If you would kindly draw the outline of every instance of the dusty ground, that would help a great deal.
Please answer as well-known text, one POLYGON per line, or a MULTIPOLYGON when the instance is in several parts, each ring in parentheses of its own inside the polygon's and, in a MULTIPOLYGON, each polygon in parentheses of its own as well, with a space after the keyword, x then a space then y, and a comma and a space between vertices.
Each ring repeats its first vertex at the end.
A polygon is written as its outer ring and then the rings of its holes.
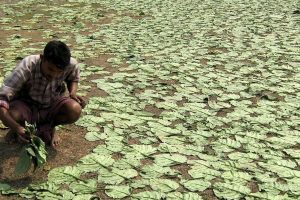
MULTIPOLYGON (((52 169, 60 166, 73 165, 82 157, 88 154, 98 143, 86 141, 85 138, 85 131, 84 129, 74 125, 66 125, 56 133, 62 138, 62 142, 56 150, 50 147, 48 149, 49 154, 46 166, 42 169, 38 169, 35 173, 31 172, 23 176, 19 177, 14 174, 15 165, 16 165, 22 145, 18 144, 8 144, 4 142, 4 137, 8 129, 0 129, 0 182, 5 182, 16 188, 23 188, 32 183, 42 182, 47 179, 48 172, 52 169)), ((30 38, 27 44, 38 42, 43 42, 44 40, 42 36, 43 30, 33 29, 29 31, 25 30, 13 31, 0 31, 0 47, 4 48, 8 46, 7 41, 7 37, 12 34, 19 34, 24 38, 30 38)), ((108 57, 103 56, 104 59, 88 61, 100 65, 107 66, 106 61, 108 57)), ((84 97, 87 102, 89 98, 95 90, 95 88, 91 88, 91 90, 87 91, 87 96, 84 97)), ((4 3, 7 4, 19 2, 19 0, 9 0, 3 1, 1 0, 0 3, 4 3)), ((43 26, 47 29, 52 27, 45 21, 39 24, 38 26, 43 26)), ((13 197, 3 196, 0 195, 0 199, 19 199, 15 196, 13 197)), ((5 14, 0 12, 0 16, 4 16, 5 14)), ((51 13, 44 13, 47 15, 51 16, 51 13)), ((32 16, 31 15, 27 15, 28 19, 32 16)), ((31 52, 35 54, 40 52, 31 52)), ((26 17, 22 19, 26 21, 26 17)), ((81 83, 87 85, 89 83, 81 83)), ((38 11, 42 13, 44 11, 38 11)), ((0 73, 2 73, 1 68, 0 73)), ((108 22, 106 21, 102 23, 108 22)))
MULTIPOLYGON (((67 125, 62 129, 57 131, 57 133, 61 138, 63 142, 55 149, 48 147, 48 160, 46 165, 41 169, 39 169, 34 172, 31 171, 23 176, 16 176, 14 172, 15 167, 17 162, 22 145, 18 144, 8 144, 4 142, 4 137, 7 131, 2 129, 0 131, 0 177, 1 182, 5 182, 16 188, 23 188, 27 186, 32 183, 37 183, 45 181, 47 177, 49 170, 60 166, 73 165, 82 157, 88 154, 98 143, 86 141, 84 137, 85 131, 79 127, 74 125, 67 125)), ((5 196, 0 196, 0 199, 20 199, 15 196, 11 197, 5 196)))
MULTIPOLYGON (((57 133, 60 137, 62 139, 62 143, 55 149, 48 147, 48 158, 46 166, 33 172, 31 171, 23 176, 16 176, 14 172, 15 167, 19 157, 20 150, 22 149, 22 145, 17 143, 13 144, 8 144, 4 141, 4 137, 9 129, 0 129, 0 182, 4 182, 9 184, 13 187, 18 188, 23 188, 33 183, 39 183, 45 181, 47 178, 48 173, 51 169, 62 166, 73 165, 81 158, 91 152, 91 150, 97 146, 100 142, 93 142, 87 141, 84 137, 86 133, 86 130, 78 126, 71 124, 72 125, 67 125, 58 130, 57 133)), ((87 81, 83 81, 82 84, 92 86, 88 91, 84 91, 88 94, 83 98, 88 102, 89 98, 94 95, 101 96, 105 96, 106 94, 98 90, 95 85, 92 84, 87 81)), ((107 55, 103 55, 100 59, 92 59, 86 62, 88 64, 93 63, 94 65, 105 66, 107 71, 113 71, 113 68, 110 68, 110 64, 107 63, 107 59, 111 56, 107 55)), ((15 196, 0 196, 0 200, 9 199, 22 199, 15 196)), ((107 197, 104 192, 100 192, 96 194, 102 198, 106 199, 107 197)), ((93 74, 93 78, 97 78, 93 74)))
MULTIPOLYGON (((31 171, 25 175, 20 177, 15 175, 14 171, 22 145, 20 144, 8 144, 4 141, 4 137, 9 129, 0 129, 0 182, 5 182, 16 188, 23 188, 29 185, 29 184, 42 182, 46 180, 49 171, 54 168, 61 166, 73 165, 82 157, 90 153, 93 148, 98 145, 99 142, 92 142, 85 140, 84 135, 85 137, 86 130, 75 125, 67 125, 56 132, 62 140, 62 143, 55 149, 48 147, 48 158, 46 166, 42 169, 38 169, 35 173, 31 171)), ((109 65, 106 61, 111 56, 107 55, 103 55, 101 58, 88 60, 86 64, 91 64, 102 66, 106 66, 106 70, 110 72, 109 65)), ((86 81, 81 84, 93 86, 89 90, 84 98, 88 102, 89 97, 96 94, 99 96, 106 94, 99 92, 96 87, 86 81)), ((42 41, 41 35, 38 30, 32 32, 18 32, 24 37, 36 35, 35 40, 42 41)), ((4 196, 0 195, 0 200, 9 199, 22 199, 15 196, 4 196)), ((2 32, 0 34, 1 42, 6 36, 7 32, 2 32)), ((105 193, 98 195, 105 198, 105 193)), ((1 46, 5 46, 3 42, 1 46)))
MULTIPOLYGON (((99 144, 99 142, 92 142, 86 141, 84 137, 86 132, 84 129, 74 125, 68 125, 61 129, 57 132, 64 142, 55 150, 51 148, 48 148, 49 155, 47 164, 43 169, 39 169, 35 172, 30 172, 23 176, 19 177, 14 174, 14 169, 22 146, 18 144, 6 144, 3 139, 8 129, 0 129, 0 182, 5 182, 16 188, 23 188, 29 185, 29 184, 42 182, 46 180, 49 170, 61 166, 73 165, 82 157, 90 153, 93 148, 99 144)), ((27 43, 37 43, 45 40, 42 36, 42 30, 37 28, 30 31, 26 30, 14 31, 15 30, 7 31, 0 31, 0 47, 7 47, 6 39, 8 35, 17 34, 24 38, 31 38, 27 43)), ((104 67, 105 71, 112 73, 116 72, 116 68, 111 67, 111 65, 106 60, 112 57, 111 55, 102 54, 96 58, 91 58, 81 61, 89 66, 94 65, 104 67)), ((91 75, 84 80, 81 84, 91 86, 85 97, 87 102, 91 96, 103 96, 108 95, 103 91, 99 90, 95 85, 86 80, 101 78, 101 76, 95 75, 91 75)), ((212 189, 208 189, 203 192, 197 194, 201 195, 204 199, 217 200, 212 189)), ((162 110, 158 108, 150 106, 146 106, 145 111, 152 112, 155 116, 159 116, 162 110)), ((46 29, 51 29, 58 32, 52 37, 58 37, 59 39, 61 33, 54 27, 50 27, 49 24, 41 22, 38 26, 42 26, 46 29)), ((177 166, 176 169, 186 176, 188 176, 187 172, 189 169, 187 165, 177 166)), ((107 16, 99 22, 105 24, 110 22, 113 20, 109 17, 111 12, 110 10, 103 14, 107 16)), ((111 199, 106 196, 103 190, 101 190, 95 194, 102 199, 111 199)), ((15 196, 0 196, 0 200, 5 199, 22 199, 15 196)), ((218 113, 218 115, 223 116, 232 111, 229 109, 218 113)), ((10 3, 17 2, 17 0, 13 1, 0 1, 0 3, 10 3)), ((133 144, 139 142, 132 139, 128 143, 133 144)), ((254 191, 256 185, 249 185, 254 191)), ((87 25, 92 28, 93 24, 89 24, 86 22, 87 25)), ((164 84, 174 84, 174 82, 167 82, 164 84)), ((52 14, 43 13, 46 17, 52 14)), ((71 38, 70 42, 75 43, 73 38, 71 38)), ((25 17, 24 21, 26 21, 26 17, 30 19, 30 15, 25 17)), ((207 60, 203 60, 203 64, 207 62, 207 60)), ((0 17, 4 14, 0 12, 0 17)), ((116 160, 118 155, 114 155, 116 160)), ((145 160, 145 164, 150 161, 145 160)), ((125 65, 120 67, 126 67, 126 63, 125 65)), ((254 103, 256 99, 253 99, 254 103)))
MULTIPOLYGON (((91 152, 91 150, 97 146, 100 142, 92 142, 88 141, 84 138, 86 130, 75 125, 67 125, 56 132, 62 138, 62 143, 55 149, 48 147, 48 158, 46 166, 33 172, 31 171, 22 176, 15 176, 14 170, 19 157, 19 154, 22 148, 22 144, 8 144, 4 141, 4 137, 9 129, 0 129, 0 182, 4 182, 9 184, 15 188, 23 188, 33 183, 40 183, 46 180, 49 171, 54 168, 62 166, 73 165, 81 158, 91 152)), ((36 42, 43 41, 40 30, 35 30, 31 31, 8 31, 0 32, 0 36, 2 42, 8 34, 20 34, 23 38, 29 37, 35 40, 30 42, 36 42)), ((111 67, 111 64, 107 62, 107 59, 111 58, 111 55, 102 54, 100 57, 87 59, 83 63, 90 65, 102 66, 106 69, 104 70, 112 73, 116 72, 116 68, 111 67)), ((108 94, 98 89, 95 84, 89 82, 88 80, 102 77, 98 75, 91 75, 81 82, 82 85, 87 85, 91 86, 84 98, 87 102, 91 96, 104 96, 108 94)), ((4 196, 0 195, 0 200, 9 199, 9 200, 16 199, 23 199, 16 196, 4 196)), ((110 199, 103 191, 98 191, 96 195, 103 199, 110 199)), ((158 115, 160 111, 151 108, 147 108, 148 111, 158 115)), ((7 46, 3 41, 0 46, 7 46)), ((107 20, 102 23, 107 23, 111 20, 107 20)), ((127 67, 125 63, 123 67, 127 67)), ((33 52, 35 55, 37 52, 33 52)))

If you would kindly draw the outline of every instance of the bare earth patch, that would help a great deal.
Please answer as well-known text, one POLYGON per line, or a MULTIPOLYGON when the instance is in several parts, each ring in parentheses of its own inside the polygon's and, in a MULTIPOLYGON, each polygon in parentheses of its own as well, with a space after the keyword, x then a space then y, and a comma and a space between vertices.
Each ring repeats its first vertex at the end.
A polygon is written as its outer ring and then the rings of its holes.
MULTIPOLYGON (((91 150, 97 146, 97 142, 90 142, 84 139, 85 131, 83 129, 74 125, 67 125, 65 129, 58 130, 57 133, 62 139, 62 143, 58 146, 56 150, 50 147, 47 148, 48 152, 48 159, 46 164, 42 169, 38 169, 34 172, 30 171, 26 174, 22 176, 16 176, 14 172, 15 167, 18 160, 20 151, 23 145, 19 144, 6 144, 3 138, 8 130, 0 130, 0 152, 1 156, 0 161, 0 182, 5 182, 16 188, 23 188, 33 183, 39 183, 45 181, 50 170, 61 166, 73 165, 82 157, 86 155, 91 152, 91 150)), ((0 200, 5 199, 16 199, 16 197, 3 196, 3 199, 0 195, 0 200)))

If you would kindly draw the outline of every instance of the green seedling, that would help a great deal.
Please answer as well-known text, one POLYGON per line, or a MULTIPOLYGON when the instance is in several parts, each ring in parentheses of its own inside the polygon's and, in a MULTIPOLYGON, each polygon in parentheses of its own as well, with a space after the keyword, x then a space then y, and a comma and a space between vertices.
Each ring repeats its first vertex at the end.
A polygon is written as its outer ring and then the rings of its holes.
POLYGON ((45 164, 47 156, 47 152, 45 148, 45 144, 40 138, 36 136, 36 132, 37 130, 35 125, 31 124, 30 124, 26 122, 25 127, 25 132, 30 138, 30 142, 23 147, 21 151, 20 157, 17 163, 15 170, 16 174, 21 174, 25 173, 30 169, 32 164, 33 164, 35 170, 45 164))

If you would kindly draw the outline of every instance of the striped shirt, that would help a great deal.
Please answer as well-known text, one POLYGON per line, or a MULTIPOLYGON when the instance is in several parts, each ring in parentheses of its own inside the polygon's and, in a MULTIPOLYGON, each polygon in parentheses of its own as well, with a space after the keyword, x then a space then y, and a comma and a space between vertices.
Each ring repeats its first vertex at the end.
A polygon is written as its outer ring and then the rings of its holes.
POLYGON ((31 100, 35 103, 42 108, 46 108, 50 106, 57 98, 63 96, 65 91, 65 86, 64 82, 79 82, 80 76, 80 72, 78 62, 73 58, 70 59, 70 63, 65 69, 63 73, 58 77, 52 80, 48 81, 41 71, 41 60, 40 55, 30 55, 22 60, 16 67, 9 76, 5 79, 1 88, 0 89, 0 106, 4 107, 9 109, 9 102, 15 99, 20 98, 25 98, 31 100))

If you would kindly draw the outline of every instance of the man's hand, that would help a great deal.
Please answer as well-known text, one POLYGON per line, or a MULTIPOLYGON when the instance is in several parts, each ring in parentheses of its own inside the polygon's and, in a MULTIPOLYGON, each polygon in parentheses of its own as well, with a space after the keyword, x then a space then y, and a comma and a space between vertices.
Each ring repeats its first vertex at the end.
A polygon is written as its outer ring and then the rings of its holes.
POLYGON ((73 99, 81 105, 82 109, 86 106, 86 102, 85 101, 82 97, 75 94, 70 94, 70 98, 72 98, 73 99))
POLYGON ((18 137, 18 141, 24 143, 29 143, 30 138, 25 134, 25 128, 21 126, 18 126, 15 131, 16 131, 18 137))
POLYGON ((18 142, 29 143, 30 138, 25 133, 25 128, 23 127, 12 118, 7 108, 1 107, 0 108, 0 119, 3 123, 4 124, 11 129, 12 133, 17 135, 18 142))

